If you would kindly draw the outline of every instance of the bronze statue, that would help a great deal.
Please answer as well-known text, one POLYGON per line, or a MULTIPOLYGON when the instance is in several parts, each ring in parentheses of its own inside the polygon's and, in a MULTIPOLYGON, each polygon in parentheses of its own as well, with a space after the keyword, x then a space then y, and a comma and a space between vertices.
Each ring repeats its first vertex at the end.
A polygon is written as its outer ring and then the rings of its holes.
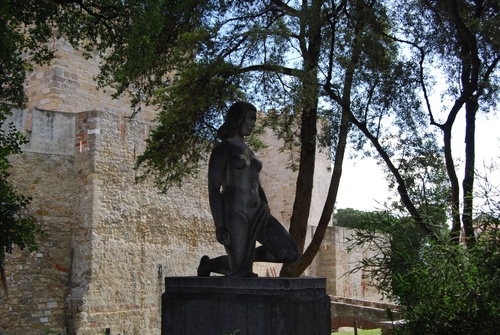
POLYGON ((222 141, 213 150, 209 161, 208 180, 209 198, 211 211, 214 219, 217 240, 224 245, 227 255, 211 259, 207 256, 203 256, 198 267, 198 276, 209 276, 211 272, 237 277, 253 277, 257 276, 252 270, 253 261, 284 263, 296 261, 300 254, 294 241, 278 220, 271 215, 265 194, 260 184, 259 175, 262 164, 245 142, 244 137, 250 135, 255 127, 257 110, 252 104, 245 102, 237 102, 229 108, 224 124, 218 129, 218 136, 222 141), (256 240, 263 245, 256 248, 256 240))

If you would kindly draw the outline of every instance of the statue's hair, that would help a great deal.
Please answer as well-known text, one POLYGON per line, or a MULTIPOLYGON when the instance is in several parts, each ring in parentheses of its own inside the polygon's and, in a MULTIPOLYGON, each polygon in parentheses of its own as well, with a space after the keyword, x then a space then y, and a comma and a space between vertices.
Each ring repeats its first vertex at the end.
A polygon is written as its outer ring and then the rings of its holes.
POLYGON ((232 136, 244 123, 246 119, 247 112, 251 111, 254 112, 258 112, 255 106, 247 102, 240 101, 235 103, 230 107, 228 111, 223 125, 218 129, 217 134, 220 139, 224 140, 232 136))

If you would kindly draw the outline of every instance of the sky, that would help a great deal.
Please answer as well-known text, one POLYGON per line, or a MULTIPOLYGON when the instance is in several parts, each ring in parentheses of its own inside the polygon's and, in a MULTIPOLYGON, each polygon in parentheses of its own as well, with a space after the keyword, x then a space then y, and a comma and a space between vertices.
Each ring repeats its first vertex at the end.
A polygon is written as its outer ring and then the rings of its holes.
MULTIPOLYGON (((375 159, 365 159, 347 160, 344 165, 336 206, 337 209, 344 208, 351 208, 366 211, 381 209, 383 204, 391 195, 381 167, 378 166, 375 159)), ((476 126, 476 168, 480 171, 484 171, 483 166, 488 165, 493 161, 500 163, 500 115, 493 115, 486 116, 482 114, 478 114, 476 126)), ((458 158, 464 150, 463 138, 464 140, 462 129, 464 128, 462 120, 463 118, 463 110, 457 118, 454 128, 453 147, 453 153, 454 157, 458 158)), ((496 170, 490 176, 492 181, 496 186, 500 186, 500 171, 496 170)), ((459 182, 463 180, 463 170, 458 170, 459 182)))

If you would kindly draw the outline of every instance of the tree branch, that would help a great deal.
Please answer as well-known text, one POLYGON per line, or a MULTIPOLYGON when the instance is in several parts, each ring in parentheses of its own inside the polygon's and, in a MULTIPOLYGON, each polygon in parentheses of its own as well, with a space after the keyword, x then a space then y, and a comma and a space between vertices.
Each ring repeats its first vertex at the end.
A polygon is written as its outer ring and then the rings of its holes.
POLYGON ((279 73, 299 78, 302 78, 305 74, 303 70, 285 67, 284 66, 268 64, 259 64, 257 65, 253 65, 241 68, 238 72, 242 73, 258 71, 263 71, 279 73))

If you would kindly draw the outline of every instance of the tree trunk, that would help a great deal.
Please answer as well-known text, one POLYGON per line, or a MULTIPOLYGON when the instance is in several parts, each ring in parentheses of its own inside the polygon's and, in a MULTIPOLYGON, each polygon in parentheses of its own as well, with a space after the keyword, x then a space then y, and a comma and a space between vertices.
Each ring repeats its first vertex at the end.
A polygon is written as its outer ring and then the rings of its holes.
POLYGON ((478 97, 475 95, 479 87, 479 76, 481 64, 476 37, 463 20, 461 16, 456 2, 452 2, 452 15, 457 30, 460 49, 461 67, 461 83, 464 90, 468 92, 465 103, 466 120, 465 149, 465 176, 462 184, 464 205, 463 209, 462 220, 467 246, 472 246, 475 241, 474 231, 472 219, 473 211, 473 194, 475 170, 475 119, 478 108, 478 97))
POLYGON ((462 220, 466 242, 467 247, 473 247, 475 240, 475 236, 473 224, 473 194, 475 171, 475 118, 478 107, 477 101, 474 97, 466 103, 466 119, 465 148, 465 173, 462 188, 463 186, 463 204, 464 202, 462 220))
MULTIPOLYGON (((301 130, 301 144, 299 170, 296 187, 296 191, 289 231, 291 236, 298 245, 301 256, 295 263, 302 262, 302 254, 304 249, 311 203, 313 185, 316 154, 317 110, 319 95, 317 80, 317 76, 321 42, 321 24, 318 19, 321 13, 321 1, 315 0, 308 8, 307 1, 303 1, 303 11, 305 14, 301 19, 301 40, 309 42, 307 43, 301 43, 301 50, 304 61, 304 71, 305 75, 302 79, 303 87, 301 130)), ((293 264, 284 264, 281 271, 280 276, 298 276, 301 274, 294 271, 289 271, 293 264)))
MULTIPOLYGON (((321 217, 311 242, 305 251, 295 263, 288 264, 284 264, 280 272, 280 276, 299 276, 311 264, 319 249, 331 219, 336 200, 342 172, 343 161, 347 142, 347 138, 350 121, 350 103, 353 80, 361 51, 359 40, 355 37, 353 43, 353 51, 349 66, 346 70, 343 93, 341 97, 335 94, 330 87, 330 82, 326 82, 323 88, 328 93, 332 100, 337 102, 342 107, 342 115, 338 145, 336 150, 334 167, 327 196, 321 217)), ((360 3, 357 9, 358 18, 362 16, 364 6, 360 3)), ((357 25, 356 33, 360 33, 363 20, 359 19, 357 25)), ((319 46, 321 32, 317 29, 317 41, 319 46)), ((316 57, 316 62, 320 59, 316 57)), ((318 56, 320 51, 318 47, 318 56)))
POLYGON ((290 234, 299 248, 301 254, 304 249, 305 240, 307 232, 307 226, 310 210, 314 177, 314 173, 316 145, 316 121, 317 113, 315 108, 303 109, 302 115, 301 128, 301 145, 299 170, 296 185, 296 191, 292 215, 290 221, 290 234))
POLYGON ((339 139, 335 156, 335 161, 329 187, 327 196, 321 216, 311 242, 299 260, 294 263, 282 268, 279 276, 286 276, 291 277, 298 276, 304 272, 307 267, 311 264, 318 252, 333 214, 334 206, 336 201, 342 173, 342 169, 347 143, 347 139, 350 121, 349 120, 349 112, 344 107, 344 110, 341 121, 339 139))
POLYGON ((444 153, 445 161, 448 177, 450 182, 451 196, 451 209, 452 225, 450 233, 451 240, 455 243, 459 243, 460 237, 461 226, 460 213, 460 189, 458 179, 456 172, 453 158, 452 154, 451 143, 451 138, 452 128, 450 123, 442 127, 443 132, 444 146, 444 153))
POLYGON ((364 124, 353 117, 353 122, 358 128, 372 143, 392 174, 395 178, 398 185, 397 189, 402 203, 413 219, 418 229, 425 235, 430 235, 434 236, 432 232, 422 218, 419 212, 416 208, 413 202, 409 197, 407 188, 404 180, 396 166, 392 162, 390 157, 380 144, 377 138, 371 134, 364 124))

